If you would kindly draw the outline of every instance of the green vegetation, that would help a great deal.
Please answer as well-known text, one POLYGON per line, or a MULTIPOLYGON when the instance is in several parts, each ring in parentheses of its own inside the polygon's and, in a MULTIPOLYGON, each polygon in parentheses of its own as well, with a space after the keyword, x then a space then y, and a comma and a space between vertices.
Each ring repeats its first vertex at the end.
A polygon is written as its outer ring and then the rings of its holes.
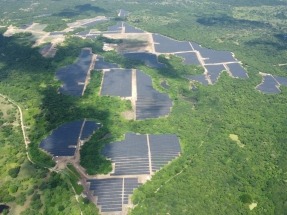
POLYGON ((11 214, 80 214, 98 214, 96 207, 81 197, 76 201, 72 187, 79 194, 83 188, 77 183, 79 176, 71 166, 59 174, 51 173, 43 167, 50 167, 54 164, 50 157, 38 149, 38 144, 54 129, 65 122, 85 118, 94 119, 104 125, 81 149, 81 162, 89 174, 108 172, 111 168, 110 162, 98 154, 105 143, 122 138, 127 131, 142 133, 174 133, 180 137, 182 148, 182 156, 158 172, 151 180, 136 191, 133 200, 137 205, 131 214, 276 214, 286 214, 286 174, 287 170, 286 151, 286 116, 287 92, 284 86, 280 95, 264 95, 253 89, 261 80, 258 71, 286 76, 287 67, 277 65, 287 63, 286 29, 282 7, 287 1, 258 0, 252 1, 218 0, 192 1, 169 1, 165 4, 155 0, 146 1, 140 0, 138 4, 125 4, 121 1, 98 3, 79 7, 76 1, 64 1, 43 1, 40 6, 54 12, 52 15, 33 18, 46 12, 38 6, 31 12, 11 13, 20 9, 30 7, 30 1, 5 2, 6 6, 0 9, 2 18, 0 25, 14 23, 18 25, 35 21, 50 24, 53 28, 74 20, 103 14, 115 16, 115 10, 123 7, 132 12, 127 21, 148 31, 164 34, 180 40, 191 40, 210 48, 233 51, 238 59, 242 61, 248 70, 250 78, 246 80, 231 79, 224 72, 216 85, 207 87, 196 84, 196 90, 190 90, 189 82, 182 77, 187 74, 199 74, 203 71, 197 67, 184 66, 179 58, 173 57, 167 59, 162 55, 159 60, 166 64, 167 68, 157 70, 146 67, 139 62, 127 60, 113 52, 103 53, 102 48, 103 37, 97 40, 83 40, 71 37, 61 46, 54 59, 45 59, 38 52, 37 48, 32 48, 31 36, 27 34, 19 34, 9 38, 0 36, 0 92, 16 101, 23 110, 26 129, 31 142, 29 152, 36 165, 29 163, 26 158, 24 143, 18 121, 17 109, 5 101, 0 109, 0 141, 2 155, 0 165, 0 202, 8 203, 12 209, 11 214), (173 100, 174 104, 171 115, 167 118, 139 121, 127 121, 121 116, 122 111, 130 110, 130 103, 113 97, 102 97, 98 95, 102 73, 93 70, 91 81, 83 98, 78 98, 57 94, 60 83, 53 78, 56 70, 73 62, 83 47, 91 47, 95 53, 101 54, 109 61, 118 63, 127 68, 136 67, 151 75, 156 90, 168 93, 173 100), (244 147, 240 147, 230 138, 230 134, 237 134, 244 147), (161 80, 166 80, 171 88, 165 89, 160 86, 161 80), (256 201, 257 207, 251 211, 247 205, 256 201), (263 19, 263 11, 270 15, 263 19))

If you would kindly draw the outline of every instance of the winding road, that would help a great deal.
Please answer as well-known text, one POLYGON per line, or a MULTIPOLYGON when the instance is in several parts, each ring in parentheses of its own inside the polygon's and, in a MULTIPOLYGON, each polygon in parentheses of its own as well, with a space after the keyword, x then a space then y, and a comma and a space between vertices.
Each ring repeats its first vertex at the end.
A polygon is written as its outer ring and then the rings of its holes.
POLYGON ((20 116, 20 120, 21 128, 22 132, 25 145, 27 158, 31 163, 35 164, 31 159, 29 154, 28 151, 28 146, 30 142, 30 141, 27 135, 26 134, 24 123, 23 117, 23 113, 22 110, 18 104, 14 101, 8 97, 0 93, 0 96, 5 99, 6 99, 12 104, 17 107, 18 111, 19 109, 20 116))

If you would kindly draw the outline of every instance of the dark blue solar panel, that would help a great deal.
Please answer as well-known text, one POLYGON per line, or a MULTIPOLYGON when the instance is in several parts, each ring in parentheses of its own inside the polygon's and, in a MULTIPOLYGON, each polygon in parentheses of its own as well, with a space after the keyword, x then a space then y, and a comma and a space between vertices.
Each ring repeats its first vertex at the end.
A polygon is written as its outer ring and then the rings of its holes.
POLYGON ((180 146, 179 141, 176 135, 149 135, 150 153, 151 153, 152 169, 153 171, 157 171, 180 154, 181 150, 180 146))
POLYGON ((285 86, 287 86, 287 77, 273 76, 277 81, 280 85, 285 86))
POLYGON ((116 64, 105 62, 103 57, 99 56, 98 55, 96 60, 94 69, 98 70, 107 69, 111 69, 118 68, 120 67, 116 64))
POLYGON ((172 106, 172 102, 168 96, 167 94, 164 94, 157 91, 153 88, 151 78, 147 75, 140 71, 137 71, 137 91, 136 112, 136 119, 140 119, 155 118, 162 116, 168 115, 172 106))
POLYGON ((205 76, 206 75, 190 75, 185 77, 187 78, 187 79, 192 81, 196 81, 206 86, 209 84, 205 76))
POLYGON ((90 184, 90 190, 94 192, 94 194, 97 198, 97 204, 100 208, 102 213, 103 212, 118 212, 122 211, 122 205, 124 204, 128 204, 128 197, 132 194, 134 189, 138 187, 140 185, 137 178, 110 178, 106 179, 91 179, 86 181, 91 183, 90 184))
POLYGON ((149 173, 148 156, 147 139, 146 135, 139 135, 128 133, 125 138, 125 140, 105 145, 105 146, 102 152, 103 155, 111 159, 115 164, 115 170, 114 175, 127 175, 144 174, 149 173))
POLYGON ((86 31, 79 32, 74 35, 85 36, 90 33, 90 30, 86 30, 86 31))
POLYGON ((117 32, 118 33, 122 31, 122 28, 123 22, 118 22, 117 24, 108 28, 108 32, 106 33, 117 32))
POLYGON ((55 156, 73 156, 75 151, 75 148, 70 148, 72 147, 76 147, 77 144, 80 131, 83 121, 76 121, 74 122, 68 123, 61 126, 52 132, 52 134, 45 139, 40 143, 40 148, 41 148, 55 156))
POLYGON ((206 65, 205 68, 207 69, 208 73, 209 76, 211 81, 213 84, 217 82, 218 78, 219 78, 222 71, 226 69, 225 68, 223 65, 206 65))
MULTIPOLYGON (((80 120, 81 121, 76 121, 62 125, 56 129, 52 131, 51 135, 50 135, 40 143, 40 148, 41 148, 49 153, 54 156, 73 156, 75 152, 76 148, 78 142, 81 129, 84 121, 80 120)), ((92 121, 88 121, 87 127, 83 129, 83 133, 86 138, 91 135, 91 134, 95 131, 91 129, 97 129, 101 127, 99 126, 92 126, 93 122, 92 121)))
POLYGON ((267 76, 263 76, 263 82, 255 88, 262 92, 268 94, 275 94, 280 93, 279 86, 278 82, 270 75, 265 75, 267 76))
POLYGON ((70 95, 77 96, 81 96, 83 92, 84 86, 85 81, 92 61, 93 54, 90 49, 82 49, 81 53, 80 54, 76 63, 63 68, 56 72, 56 75, 57 79, 63 82, 63 86, 60 88, 60 92, 70 95))
POLYGON ((182 52, 186 52, 193 51, 191 46, 189 42, 185 41, 184 42, 180 41, 177 41, 162 35, 158 34, 153 34, 154 45, 155 47, 155 51, 161 53, 169 53, 182 52))
POLYGON ((248 78, 248 76, 246 70, 238 63, 233 63, 231 64, 227 64, 227 66, 233 77, 238 78, 248 78))
POLYGON ((183 58, 183 63, 187 65, 200 65, 200 63, 197 56, 195 52, 187 52, 185 53, 180 53, 174 54, 177 56, 183 58))
POLYGON ((93 121, 85 121, 85 122, 82 133, 81 138, 81 140, 85 140, 86 139, 93 134, 93 132, 99 129, 100 127, 101 129, 101 124, 99 123, 97 123, 93 121))
POLYGON ((206 48, 202 47, 199 45, 195 43, 192 43, 194 50, 199 51, 201 55, 204 60, 205 64, 219 63, 230 62, 236 62, 236 58, 235 60, 231 52, 225 51, 219 51, 206 48))
POLYGON ((52 36, 56 36, 63 35, 66 33, 64 32, 50 32, 51 37, 52 36))
POLYGON ((125 33, 144 33, 144 31, 142 30, 129 25, 127 23, 123 23, 123 26, 125 30, 125 33))
POLYGON ((101 91, 101 95, 119 96, 122 97, 131 97, 132 91, 132 70, 124 69, 111 69, 113 70, 104 73, 104 77, 101 91))
POLYGON ((153 68, 163 68, 166 66, 163 64, 158 62, 158 59, 156 55, 154 54, 143 52, 140 52, 136 53, 125 53, 124 55, 126 58, 138 60, 142 61, 146 65, 153 68))

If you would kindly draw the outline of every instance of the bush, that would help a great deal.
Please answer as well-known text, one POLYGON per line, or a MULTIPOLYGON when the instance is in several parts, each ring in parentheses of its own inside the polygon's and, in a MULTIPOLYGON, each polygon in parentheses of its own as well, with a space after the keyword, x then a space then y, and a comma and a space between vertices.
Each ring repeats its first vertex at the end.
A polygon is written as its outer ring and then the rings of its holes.
POLYGON ((244 194, 240 196, 241 203, 242 202, 246 204, 251 204, 252 202, 252 197, 248 194, 244 194))
POLYGON ((10 193, 16 193, 18 190, 18 186, 16 185, 11 185, 9 188, 10 193))
POLYGON ((16 178, 18 175, 20 170, 20 166, 17 167, 13 168, 11 168, 8 172, 8 173, 12 178, 16 178))

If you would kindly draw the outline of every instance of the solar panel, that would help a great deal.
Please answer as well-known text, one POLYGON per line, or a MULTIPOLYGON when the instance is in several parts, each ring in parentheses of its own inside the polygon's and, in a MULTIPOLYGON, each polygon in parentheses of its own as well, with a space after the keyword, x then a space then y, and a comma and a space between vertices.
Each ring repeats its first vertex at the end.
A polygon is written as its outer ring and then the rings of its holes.
POLYGON ((61 69, 56 72, 56 78, 61 81, 63 82, 63 86, 60 88, 60 92, 66 94, 76 96, 81 96, 84 88, 84 84, 93 58, 93 54, 91 50, 92 49, 85 48, 83 49, 82 49, 80 54, 77 60, 74 64, 67 66, 61 69))
POLYGON ((118 212, 122 211, 123 207, 123 204, 128 204, 128 197, 132 194, 134 189, 138 187, 140 184, 137 178, 123 178, 122 177, 118 178, 96 179, 87 180, 87 182, 90 182, 90 191, 93 191, 95 196, 97 197, 97 204, 100 208, 101 212, 118 212))
POLYGON ((126 69, 111 69, 113 70, 104 73, 103 84, 102 83, 101 95, 117 96, 124 97, 131 97, 132 91, 132 70, 126 69))
POLYGON ((255 88, 262 92, 268 94, 275 94, 280 93, 279 85, 277 81, 270 75, 265 75, 267 76, 263 76, 263 82, 255 88))
POLYGON ((78 120, 73 122, 67 123, 60 126, 57 129, 53 130, 51 134, 40 143, 39 147, 54 156, 73 156, 75 152, 79 138, 82 126, 85 124, 82 131, 82 139, 85 139, 89 137, 93 132, 101 127, 100 125, 95 122, 91 121, 78 120))
POLYGON ((153 34, 154 45, 155 47, 155 51, 161 53, 167 53, 184 52, 193 51, 191 46, 190 46, 189 42, 185 41, 177 41, 165 36, 163 36, 159 34, 153 34))
POLYGON ((227 66, 229 69, 233 77, 238 78, 248 78, 248 76, 246 70, 238 63, 234 63, 230 64, 227 64, 227 66))
POLYGON ((150 77, 142 72, 137 70, 137 91, 136 112, 136 119, 159 118, 157 117, 168 115, 172 106, 172 102, 168 96, 169 95, 165 94, 159 92, 154 89, 152 85, 152 81, 150 77))
POLYGON ((220 76, 221 72, 225 70, 225 67, 222 65, 206 65, 205 68, 207 69, 208 73, 209 76, 211 81, 213 84, 217 82, 217 81, 220 76))

